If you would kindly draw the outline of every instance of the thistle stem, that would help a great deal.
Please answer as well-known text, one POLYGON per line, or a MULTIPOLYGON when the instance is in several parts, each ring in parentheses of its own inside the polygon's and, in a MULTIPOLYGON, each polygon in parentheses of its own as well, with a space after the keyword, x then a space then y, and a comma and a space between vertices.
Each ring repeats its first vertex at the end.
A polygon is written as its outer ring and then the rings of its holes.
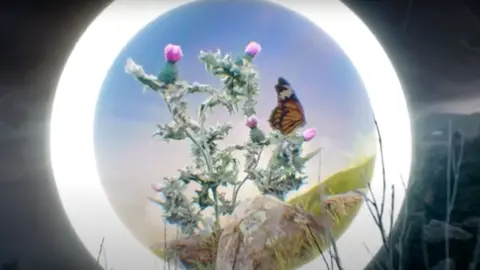
MULTIPOLYGON (((191 132, 187 129, 185 132, 186 136, 201 152, 204 158, 207 165, 208 174, 211 176, 213 175, 213 168, 210 154, 208 153, 207 148, 203 148, 201 144, 197 141, 191 132)), ((219 217, 218 200, 216 188, 212 189, 214 203, 215 203, 214 209, 215 215, 215 227, 218 228, 219 226, 219 217)), ((162 95, 168 110, 171 115, 173 120, 179 125, 180 122, 174 114, 171 105, 167 101, 166 96, 162 95)), ((205 140, 204 129, 204 121, 201 121, 201 129, 202 133, 201 137, 202 141, 204 147, 208 147, 205 140)))
POLYGON ((211 189, 212 191, 214 203, 214 211, 215 217, 214 230, 216 230, 220 228, 220 216, 218 204, 218 198, 217 189, 216 187, 211 189))
MULTIPOLYGON (((209 175, 209 177, 213 177, 214 173, 214 169, 212 163, 212 158, 209 151, 208 152, 209 147, 206 140, 205 131, 204 123, 205 125, 205 116, 204 112, 200 111, 199 114, 200 126, 201 142, 203 147, 199 147, 200 151, 202 151, 207 166, 207 170, 209 175)), ((216 186, 211 189, 213 195, 214 207, 215 221, 214 225, 215 229, 220 228, 220 216, 218 204, 218 199, 217 188, 216 186)), ((217 182, 217 179, 209 179, 212 181, 217 182)))
MULTIPOLYGON (((235 208, 235 206, 237 200, 238 194, 241 188, 245 182, 249 179, 247 174, 244 178, 236 188, 234 188, 234 192, 232 198, 232 204, 235 208)), ((257 157, 255 161, 249 169, 248 167, 248 171, 250 171, 256 168, 257 167, 261 157, 263 151, 263 147, 262 147, 259 152, 257 157)))

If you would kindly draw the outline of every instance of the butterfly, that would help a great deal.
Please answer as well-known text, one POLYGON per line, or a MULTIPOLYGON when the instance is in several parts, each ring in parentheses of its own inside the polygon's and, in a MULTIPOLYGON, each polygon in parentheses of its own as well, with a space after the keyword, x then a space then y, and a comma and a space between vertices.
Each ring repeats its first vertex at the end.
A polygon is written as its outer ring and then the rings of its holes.
POLYGON ((291 86, 284 78, 280 77, 275 87, 277 94, 277 105, 272 111, 269 118, 269 123, 272 129, 281 131, 280 132, 285 135, 288 135, 298 128, 302 127, 306 124, 306 120, 303 108, 300 102, 291 86))

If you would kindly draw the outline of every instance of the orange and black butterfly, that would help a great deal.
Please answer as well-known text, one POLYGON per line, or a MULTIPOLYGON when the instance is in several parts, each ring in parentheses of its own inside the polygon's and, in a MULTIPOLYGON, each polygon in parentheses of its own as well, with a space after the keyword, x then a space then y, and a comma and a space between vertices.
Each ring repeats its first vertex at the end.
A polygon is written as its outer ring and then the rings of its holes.
POLYGON ((306 123, 304 111, 302 106, 294 91, 291 86, 284 78, 280 77, 275 87, 277 94, 277 105, 272 111, 269 118, 269 123, 272 129, 281 131, 280 132, 285 135, 288 135, 298 128, 303 127, 306 123))

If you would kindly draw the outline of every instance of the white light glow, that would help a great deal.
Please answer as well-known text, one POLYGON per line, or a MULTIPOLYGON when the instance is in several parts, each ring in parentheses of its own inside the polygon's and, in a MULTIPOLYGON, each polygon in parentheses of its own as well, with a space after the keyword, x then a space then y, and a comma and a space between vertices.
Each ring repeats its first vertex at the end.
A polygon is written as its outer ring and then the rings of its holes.
MULTIPOLYGON (((109 260, 109 266, 117 270, 142 269, 156 269, 153 255, 133 237, 116 215, 105 194, 96 168, 94 150, 94 119, 95 107, 101 87, 108 70, 119 53, 138 31, 156 18, 172 9, 192 1, 126 1, 119 0, 112 3, 90 26, 77 44, 68 60, 59 82, 55 98, 51 122, 51 156, 54 174, 64 208, 73 227, 90 253, 96 255, 102 238, 106 237, 109 260)), ((293 1, 277 1, 275 2, 301 14, 321 28, 336 41, 355 65, 364 83, 382 133, 387 171, 387 187, 396 184, 397 213, 404 198, 404 192, 400 181, 402 175, 407 182, 410 174, 411 150, 411 138, 409 117, 405 100, 399 81, 387 56, 374 36, 362 22, 341 2, 334 0, 312 1, 293 1)), ((365 206, 350 228, 339 241, 340 255, 350 260, 343 259, 346 269, 362 269, 370 259, 363 243, 367 244, 373 253, 381 246, 379 234, 365 206)), ((379 195, 382 191, 382 184, 379 160, 378 160, 373 181, 374 192, 379 195)), ((301 269, 317 269, 323 263, 315 261, 301 269)))

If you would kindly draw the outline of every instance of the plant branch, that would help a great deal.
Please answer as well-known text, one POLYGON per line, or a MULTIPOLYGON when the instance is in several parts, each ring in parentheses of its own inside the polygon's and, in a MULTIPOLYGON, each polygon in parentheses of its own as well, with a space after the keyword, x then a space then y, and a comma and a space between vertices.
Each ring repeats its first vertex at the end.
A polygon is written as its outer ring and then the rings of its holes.
POLYGON ((256 168, 257 167, 261 157, 263 151, 263 147, 262 147, 259 152, 257 157, 255 161, 252 165, 252 166, 247 169, 247 174, 238 185, 238 186, 234 188, 234 192, 232 198, 232 204, 234 207, 237 201, 238 194, 241 188, 245 182, 249 179, 248 176, 248 171, 250 171, 256 168))
POLYGON ((394 220, 395 202, 395 189, 393 184, 391 187, 391 203, 390 220, 390 232, 392 232, 394 220))
POLYGON ((310 235, 311 236, 314 243, 321 256, 324 261, 325 264, 327 268, 327 270, 330 270, 330 268, 328 263, 323 252, 318 243, 316 240, 316 238, 311 229, 309 225, 310 224, 306 224, 308 230, 310 235))
MULTIPOLYGON (((378 140, 380 153, 381 166, 382 174, 382 197, 379 203, 375 196, 370 183, 369 181, 367 185, 371 198, 370 200, 365 194, 365 200, 367 204, 368 209, 374 221, 380 232, 383 244, 383 248, 386 252, 387 256, 392 257, 390 244, 384 226, 383 217, 385 209, 386 191, 386 175, 384 155, 383 146, 383 142, 379 126, 377 121, 375 117, 373 117, 374 122, 376 131, 378 136, 378 140)), ((393 224, 394 200, 394 190, 392 185, 392 206, 390 218, 393 224)), ((393 260, 394 259, 390 258, 389 263, 389 268, 393 270, 393 260)), ((392 224, 390 224, 390 228, 392 228, 392 224)))
POLYGON ((338 250, 335 239, 334 238, 330 230, 331 229, 327 229, 326 232, 329 239, 330 244, 333 249, 333 254, 330 255, 333 256, 333 257, 337 266, 338 270, 344 270, 343 266, 342 265, 338 250))
POLYGON ((446 215, 445 219, 446 223, 445 236, 445 258, 449 258, 450 249, 449 248, 449 228, 448 228, 450 221, 450 207, 451 201, 450 203, 451 191, 451 176, 452 154, 452 131, 451 120, 449 120, 448 129, 448 146, 447 159, 446 192, 446 215))
POLYGON ((96 266, 100 265, 99 264, 100 257, 103 251, 104 241, 105 243, 105 237, 103 237, 99 247, 99 251, 97 255, 96 262, 96 266))
MULTIPOLYGON (((205 126, 206 116, 201 107, 199 110, 200 132, 201 136, 201 143, 202 147, 200 147, 200 151, 202 151, 207 167, 208 172, 210 177, 214 177, 214 170, 212 162, 212 158, 210 152, 208 151, 209 147, 206 138, 205 130, 205 126)), ((211 188, 214 204, 214 209, 215 221, 214 225, 215 229, 220 228, 220 219, 219 204, 217 190, 217 186, 211 188)), ((218 179, 210 179, 210 181, 214 181, 218 179)))
POLYGON ((384 155, 383 146, 383 142, 379 126, 377 121, 374 116, 374 121, 376 130, 378 135, 379 148, 380 152, 381 163, 382 175, 383 179, 382 184, 382 197, 380 209, 380 215, 383 216, 385 207, 386 184, 386 173, 384 155))
POLYGON ((449 239, 450 238, 448 226, 449 226, 451 219, 451 214, 453 210, 455 204, 457 193, 461 164, 463 160, 463 155, 464 147, 463 136, 459 135, 460 137, 460 147, 459 152, 457 158, 456 147, 457 145, 453 143, 452 132, 452 122, 453 121, 449 120, 448 129, 449 134, 448 137, 447 167, 446 188, 446 215, 445 222, 447 226, 445 230, 445 257, 449 258, 450 254, 449 239), (453 180, 453 187, 451 186, 453 180))
MULTIPOLYGON (((397 249, 399 254, 399 267, 397 267, 401 270, 403 269, 403 246, 406 239, 406 234, 407 236, 410 232, 411 225, 409 224, 407 229, 406 220, 407 222, 408 212, 408 200, 406 199, 405 198, 403 212, 403 217, 401 230, 399 238, 400 238, 399 242, 396 246, 397 249)), ((400 175, 401 182, 404 190, 404 193, 407 194, 407 187, 403 178, 404 177, 400 175)))

